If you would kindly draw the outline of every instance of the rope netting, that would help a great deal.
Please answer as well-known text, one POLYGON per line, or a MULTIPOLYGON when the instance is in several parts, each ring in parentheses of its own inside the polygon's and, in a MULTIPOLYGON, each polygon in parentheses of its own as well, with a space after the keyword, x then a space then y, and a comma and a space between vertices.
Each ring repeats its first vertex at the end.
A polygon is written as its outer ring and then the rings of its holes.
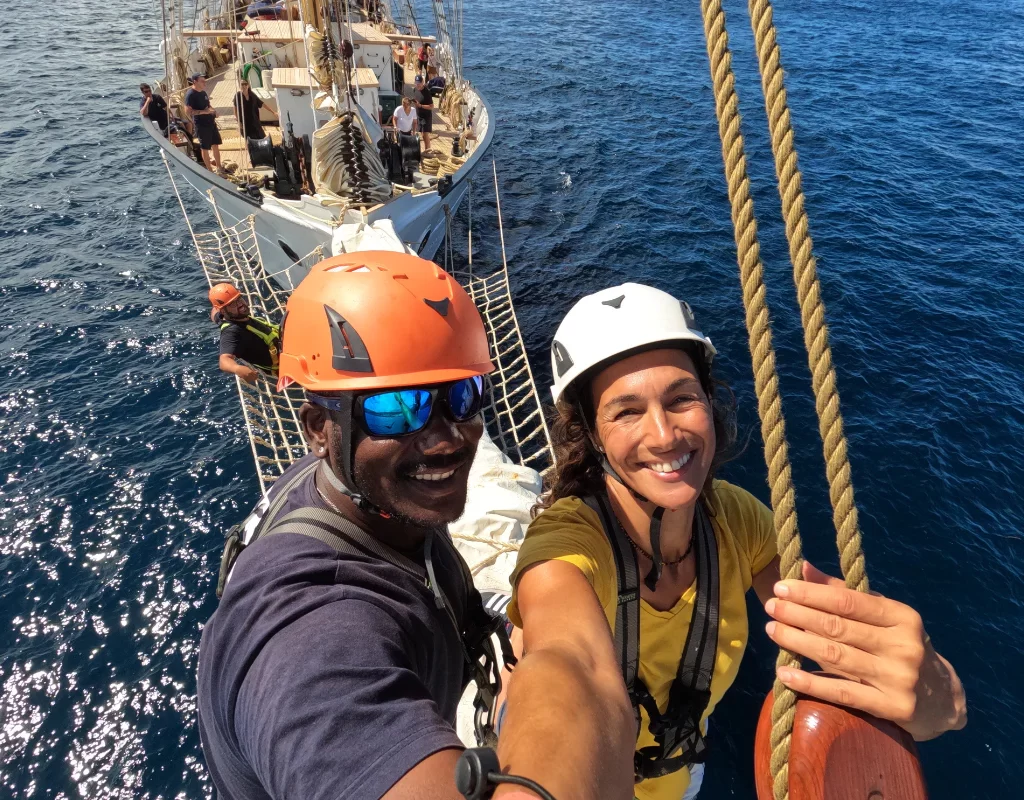
MULTIPOLYGON (((542 474, 552 465, 553 453, 539 396, 536 389, 511 296, 507 264, 503 256, 502 268, 485 277, 475 274, 471 259, 467 269, 457 270, 445 265, 472 297, 484 321, 495 371, 488 378, 484 419, 490 439, 514 463, 529 467, 542 474)), ((253 315, 279 325, 283 318, 291 282, 288 275, 306 271, 325 256, 320 246, 287 268, 273 273, 266 271, 260 251, 253 215, 233 226, 224 225, 212 193, 208 194, 220 229, 199 233, 193 229, 166 158, 169 177, 185 216, 203 271, 210 285, 226 281, 235 285, 246 299, 253 315)), ((274 382, 261 374, 255 384, 249 384, 236 377, 236 384, 262 491, 266 491, 291 463, 308 452, 297 413, 304 401, 303 389, 295 385, 279 393, 274 382)), ((451 249, 451 213, 446 218, 448 234, 446 257, 451 249)), ((469 235, 471 249, 472 223, 470 218, 469 235)))
POLYGON ((552 465, 552 449, 541 404, 538 398, 510 293, 507 271, 503 269, 485 277, 454 271, 454 275, 467 290, 483 316, 495 369, 488 379, 490 386, 488 402, 484 412, 488 433, 497 446, 514 462, 534 469, 542 474, 552 465))
MULTIPOLYGON (((261 374, 256 383, 250 384, 236 377, 236 384, 261 487, 264 493, 292 462, 308 452, 299 421, 298 410, 304 402, 304 394, 300 387, 292 386, 282 392, 277 391, 273 380, 261 374)), ((254 316, 279 324, 283 318, 288 292, 277 285, 264 270, 254 226, 255 218, 251 216, 236 225, 209 232, 193 234, 196 250, 209 284, 228 282, 236 286, 245 298, 254 316)), ((309 268, 322 259, 322 248, 318 248, 291 266, 309 268)))

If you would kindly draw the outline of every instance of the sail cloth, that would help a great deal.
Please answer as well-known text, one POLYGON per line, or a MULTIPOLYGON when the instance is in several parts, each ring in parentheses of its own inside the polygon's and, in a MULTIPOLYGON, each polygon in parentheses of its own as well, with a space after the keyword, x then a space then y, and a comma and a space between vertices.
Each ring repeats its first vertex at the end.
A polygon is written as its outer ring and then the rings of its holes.
POLYGON ((364 128, 359 115, 345 110, 314 133, 312 145, 312 157, 314 180, 319 194, 333 195, 355 204, 370 206, 385 202, 391 198, 392 188, 385 168, 379 157, 376 144, 371 141, 364 128))
POLYGON ((305 34, 309 65, 311 74, 321 88, 327 91, 331 90, 332 85, 336 85, 342 94, 346 86, 345 61, 334 43, 322 33, 307 24, 305 34), (332 58, 334 68, 332 73, 331 66, 332 58))

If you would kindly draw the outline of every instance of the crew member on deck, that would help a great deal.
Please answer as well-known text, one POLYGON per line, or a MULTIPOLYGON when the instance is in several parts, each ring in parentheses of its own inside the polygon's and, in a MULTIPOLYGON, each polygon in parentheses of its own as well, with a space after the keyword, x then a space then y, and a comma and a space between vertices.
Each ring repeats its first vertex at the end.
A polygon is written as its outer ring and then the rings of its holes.
POLYGON ((211 319, 220 325, 220 349, 219 366, 221 370, 235 375, 250 384, 255 383, 260 372, 273 376, 277 376, 280 341, 280 331, 278 326, 262 319, 250 316, 248 304, 237 288, 230 283, 220 283, 210 289, 209 298, 213 308, 211 319))
POLYGON ((446 85, 446 79, 439 75, 435 67, 428 67, 427 89, 431 92, 432 96, 437 97, 441 95, 446 85))
POLYGON ((168 123, 167 102, 162 96, 154 93, 148 84, 143 83, 139 85, 142 93, 140 104, 140 114, 151 121, 156 122, 164 136, 167 136, 168 123))
POLYGON ((413 95, 413 100, 417 107, 418 124, 419 130, 423 137, 424 149, 430 151, 430 134, 432 130, 433 104, 433 96, 424 83, 422 76, 417 75, 415 79, 415 89, 413 95))
POLYGON ((417 129, 418 114, 412 107, 412 100, 408 97, 402 97, 401 105, 395 109, 392 117, 392 121, 397 131, 402 134, 407 135, 414 135, 417 129))
POLYGON ((222 142, 216 122, 217 111, 212 107, 209 96, 206 91, 206 78, 200 74, 194 74, 192 78, 192 87, 185 94, 184 102, 186 113, 193 123, 197 138, 199 138, 204 164, 211 171, 221 171, 219 146, 222 142), (210 154, 212 149, 212 159, 210 154))
POLYGON ((260 111, 264 105, 261 99, 253 93, 247 80, 240 80, 240 89, 236 94, 234 100, 235 113, 239 128, 245 138, 252 139, 264 139, 265 134, 260 117, 260 111))
POLYGON ((429 47, 427 43, 422 42, 417 55, 418 63, 417 73, 425 75, 427 69, 429 57, 429 47))

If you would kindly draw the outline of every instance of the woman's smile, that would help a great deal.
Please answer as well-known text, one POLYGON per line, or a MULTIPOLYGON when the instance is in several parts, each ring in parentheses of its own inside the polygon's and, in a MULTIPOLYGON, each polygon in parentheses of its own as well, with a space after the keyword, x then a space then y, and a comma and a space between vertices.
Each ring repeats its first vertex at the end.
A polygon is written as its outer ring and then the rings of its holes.
POLYGON ((671 454, 640 463, 641 468, 645 469, 655 474, 659 480, 670 482, 680 480, 683 476, 695 462, 694 457, 698 450, 688 449, 679 454, 671 454))

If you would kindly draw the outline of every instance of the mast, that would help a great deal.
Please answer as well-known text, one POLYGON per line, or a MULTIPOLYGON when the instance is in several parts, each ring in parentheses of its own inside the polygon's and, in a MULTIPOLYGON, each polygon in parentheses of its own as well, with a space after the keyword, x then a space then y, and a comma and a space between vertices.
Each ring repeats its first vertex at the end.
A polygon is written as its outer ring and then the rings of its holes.
POLYGON ((170 42, 169 42, 167 21, 166 0, 161 0, 162 34, 162 51, 165 69, 165 80, 168 91, 173 89, 173 81, 171 75, 169 55, 170 42))

